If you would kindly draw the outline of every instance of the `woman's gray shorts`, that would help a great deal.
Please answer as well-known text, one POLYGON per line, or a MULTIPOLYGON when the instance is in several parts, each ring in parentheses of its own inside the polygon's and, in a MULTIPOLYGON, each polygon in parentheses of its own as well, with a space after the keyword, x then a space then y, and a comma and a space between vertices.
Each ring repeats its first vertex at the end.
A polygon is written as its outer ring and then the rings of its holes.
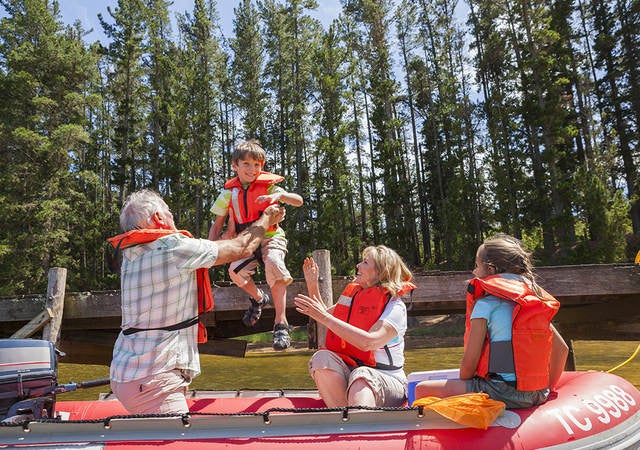
POLYGON ((376 402, 376 406, 402 406, 407 398, 407 384, 395 377, 387 374, 382 370, 376 369, 371 367, 363 366, 353 368, 349 366, 335 353, 328 350, 324 349, 316 352, 309 361, 309 371, 312 377, 315 370, 322 369, 331 370, 343 375, 347 383, 347 396, 351 386, 356 380, 361 379, 365 381, 372 389, 376 402))

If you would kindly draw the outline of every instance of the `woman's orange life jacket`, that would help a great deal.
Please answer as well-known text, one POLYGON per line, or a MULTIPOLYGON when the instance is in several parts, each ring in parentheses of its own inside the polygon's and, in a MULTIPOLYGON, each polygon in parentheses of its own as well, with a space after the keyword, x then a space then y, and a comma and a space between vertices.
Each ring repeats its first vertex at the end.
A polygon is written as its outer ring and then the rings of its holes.
POLYGON ((491 374, 499 372, 516 372, 516 388, 521 391, 530 391, 543 389, 549 387, 549 366, 553 334, 549 326, 561 304, 552 296, 543 290, 543 298, 538 297, 526 281, 502 278, 499 274, 487 277, 471 279, 467 289, 465 334, 464 341, 466 347, 470 326, 470 318, 476 299, 488 295, 492 295, 516 302, 512 317, 512 341, 505 343, 491 343, 487 333, 476 372, 479 377, 487 378, 491 374))
MULTIPOLYGON (((198 305, 198 315, 181 323, 158 328, 170 331, 189 327, 198 324, 198 343, 206 343, 208 339, 206 327, 202 321, 204 314, 213 310, 214 302, 209 273, 207 268, 201 268, 196 270, 198 305)), ((193 235, 189 231, 183 230, 151 229, 135 229, 108 239, 117 252, 121 249, 151 242, 162 237, 173 234, 180 233, 193 239, 193 235)), ((124 330, 125 334, 131 334, 138 331, 144 331, 144 329, 134 328, 124 330)))
MULTIPOLYGON (((262 171, 255 180, 247 186, 243 187, 238 176, 226 181, 224 188, 231 190, 231 199, 229 207, 230 213, 234 218, 236 225, 236 231, 241 231, 247 227, 261 216, 263 212, 270 204, 269 202, 257 203, 256 200, 259 196, 267 194, 269 186, 283 181, 284 177, 267 172, 262 171)), ((274 231, 278 228, 278 224, 274 224, 267 231, 274 231)))
MULTIPOLYGON (((332 312, 333 316, 358 328, 367 331, 378 321, 390 299, 391 295, 387 290, 379 286, 363 289, 361 285, 355 282, 347 284, 332 312)), ((376 362, 373 351, 363 351, 335 334, 331 330, 327 330, 325 348, 337 354, 349 365, 353 367, 365 365, 387 370, 399 369, 402 367, 394 365, 387 346, 384 347, 389 358, 388 364, 376 362)), ((398 293, 398 296, 408 293, 416 287, 411 283, 407 282, 404 289, 398 293)))

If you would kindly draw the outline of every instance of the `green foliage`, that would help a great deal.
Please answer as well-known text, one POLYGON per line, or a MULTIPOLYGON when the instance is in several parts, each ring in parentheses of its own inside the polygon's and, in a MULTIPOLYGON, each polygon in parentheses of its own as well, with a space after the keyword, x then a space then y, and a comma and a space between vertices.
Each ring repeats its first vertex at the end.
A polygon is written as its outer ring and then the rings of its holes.
POLYGON ((95 60, 80 39, 61 24, 56 10, 48 7, 48 2, 31 0, 22 2, 11 2, 14 13, 10 20, 4 19, 0 25, 0 38, 2 42, 3 66, 0 82, 4 88, 17 88, 0 111, 3 117, 2 143, 3 147, 1 181, 3 188, 3 229, 0 239, 5 250, 0 257, 4 270, 2 276, 2 291, 6 293, 42 291, 46 288, 47 270, 54 265, 77 269, 70 245, 74 232, 83 225, 74 219, 77 211, 72 208, 70 201, 78 192, 71 173, 71 155, 88 142, 83 111, 84 90, 93 73, 95 60))
MULTIPOLYGON (((469 2, 468 22, 457 21, 448 2, 365 0, 342 1, 343 13, 325 30, 313 14, 319 2, 296 0, 241 0, 235 9, 234 36, 221 36, 215 0, 195 0, 192 11, 178 15, 176 35, 172 33, 169 0, 119 0, 100 21, 109 42, 86 45, 81 25, 62 25, 56 3, 43 0, 0 0, 6 14, 0 19, 0 169, 0 294, 43 292, 50 266, 68 267, 68 290, 87 290, 118 287, 118 276, 110 273, 105 238, 118 233, 119 206, 130 191, 148 186, 161 192, 173 210, 178 226, 204 238, 211 223, 210 206, 230 174, 232 145, 245 138, 259 137, 269 156, 266 169, 285 175, 284 188, 304 196, 302 208, 290 208, 284 225, 289 241, 288 267, 298 276, 303 258, 319 247, 330 249, 335 274, 351 275, 365 245, 382 243, 395 248, 413 266, 467 271, 478 244, 490 233, 505 232, 521 237, 540 265, 629 261, 640 245, 640 212, 637 159, 640 102, 637 69, 638 14, 631 14, 633 2, 587 2, 580 8, 569 2, 503 3, 481 0, 469 2)), ((225 267, 213 268, 214 280, 228 280, 225 267)))
POLYGON ((631 224, 629 216, 630 203, 624 196, 620 189, 613 190, 607 186, 606 175, 610 170, 607 159, 602 158, 593 162, 593 167, 589 168, 583 166, 574 175, 572 185, 576 193, 576 208, 579 218, 585 226, 581 227, 582 239, 575 249, 573 262, 578 263, 585 260, 595 262, 607 263, 625 260, 626 243, 625 238, 631 231, 631 224))
POLYGON ((244 112, 244 119, 245 137, 250 138, 260 138, 264 136, 265 110, 268 98, 263 86, 263 81, 261 77, 264 62, 263 57, 263 44, 260 32, 258 11, 250 0, 242 0, 236 11, 236 16, 234 23, 235 38, 230 41, 234 56, 232 64, 232 75, 234 79, 234 96, 239 109, 244 112))

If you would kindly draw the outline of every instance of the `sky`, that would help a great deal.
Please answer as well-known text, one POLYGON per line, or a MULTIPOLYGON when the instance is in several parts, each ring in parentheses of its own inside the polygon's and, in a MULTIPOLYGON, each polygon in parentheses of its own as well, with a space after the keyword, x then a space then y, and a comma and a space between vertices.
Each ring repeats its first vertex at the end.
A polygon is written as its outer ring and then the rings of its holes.
MULTIPOLYGON (((118 0, 58 0, 63 22, 67 24, 72 24, 79 19, 85 30, 94 30, 83 39, 89 43, 99 40, 103 42, 105 38, 97 14, 102 13, 104 19, 110 23, 114 23, 107 11, 107 7, 115 8, 118 0)), ((326 29, 333 19, 337 18, 341 8, 339 0, 318 0, 318 9, 310 14, 319 19, 326 29)), ((220 25, 225 36, 231 36, 233 32, 233 10, 240 0, 217 0, 217 7, 220 18, 220 25)), ((176 13, 193 12, 193 0, 173 0, 173 4, 170 8, 173 20, 176 13)), ((175 32, 175 22, 172 30, 175 32)))

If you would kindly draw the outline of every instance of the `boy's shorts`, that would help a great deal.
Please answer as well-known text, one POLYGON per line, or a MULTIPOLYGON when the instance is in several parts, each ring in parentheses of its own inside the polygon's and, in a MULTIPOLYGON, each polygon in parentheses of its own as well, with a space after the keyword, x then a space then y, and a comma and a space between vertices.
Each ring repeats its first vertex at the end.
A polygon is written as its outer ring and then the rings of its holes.
POLYGON ((375 398, 376 406, 398 407, 403 405, 407 397, 407 385, 400 380, 393 376, 385 374, 384 371, 376 369, 371 367, 363 366, 353 368, 349 366, 335 353, 325 349, 316 351, 309 362, 309 372, 313 379, 313 374, 315 370, 322 369, 331 370, 343 376, 347 382, 347 395, 352 384, 357 380, 362 379, 371 387, 375 398))
POLYGON ((489 395, 489 397, 495 400, 505 402, 506 408, 511 409, 526 408, 545 403, 550 392, 548 388, 536 391, 518 391, 515 387, 508 383, 500 380, 490 380, 476 376, 474 378, 467 380, 466 385, 467 391, 472 392, 483 392, 489 395))
MULTIPOLYGON (((268 285, 272 286, 278 281, 284 282, 287 286, 292 283, 293 279, 285 264, 285 256, 287 252, 287 238, 279 236, 274 236, 262 241, 261 246, 262 257, 264 264, 265 277, 268 285)), ((234 270, 238 267, 243 265, 242 270, 253 273, 259 264, 259 262, 253 254, 251 257, 232 262, 228 270, 234 270)))

